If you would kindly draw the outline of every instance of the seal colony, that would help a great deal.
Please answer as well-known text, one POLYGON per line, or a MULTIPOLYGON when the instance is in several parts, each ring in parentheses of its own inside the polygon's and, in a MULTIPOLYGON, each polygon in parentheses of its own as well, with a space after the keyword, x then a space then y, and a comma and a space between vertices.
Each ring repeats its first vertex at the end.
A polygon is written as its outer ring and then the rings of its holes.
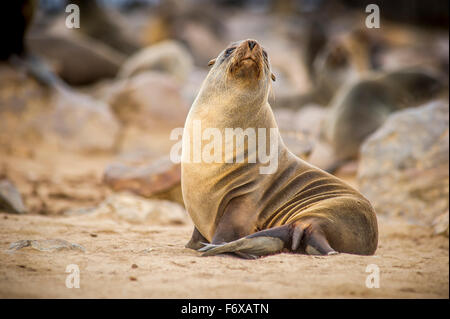
POLYGON ((268 99, 271 83, 275 78, 271 71, 267 53, 256 40, 245 40, 232 44, 209 63, 212 67, 195 100, 186 119, 183 137, 181 172, 182 193, 186 208, 195 225, 191 240, 185 246, 203 252, 204 256, 231 253, 243 258, 252 258, 287 251, 298 253, 329 255, 339 252, 366 255, 372 255, 377 248, 378 234, 376 215, 370 203, 357 191, 336 177, 307 163, 294 155, 286 147, 276 129, 275 142, 270 134, 261 135, 258 129, 255 136, 248 135, 244 148, 234 148, 232 155, 219 149, 223 157, 254 157, 254 152, 267 152, 267 146, 276 144, 277 168, 269 174, 261 174, 259 168, 265 164, 257 160, 254 164, 248 161, 194 162, 190 160, 188 150, 194 149, 193 141, 187 137, 193 135, 195 121, 201 120, 203 133, 209 128, 217 129, 222 133, 228 128, 254 129, 259 128, 278 129, 268 99), (265 147, 248 148, 252 139, 266 139, 265 147))
POLYGON ((331 103, 325 125, 325 137, 333 147, 333 151, 336 158, 335 162, 325 170, 333 174, 339 166, 347 161, 358 157, 360 147, 366 138, 382 125, 391 113, 409 107, 417 106, 439 96, 445 92, 446 86, 438 74, 417 67, 404 69, 381 74, 371 75, 364 79, 344 87, 336 96, 331 103))

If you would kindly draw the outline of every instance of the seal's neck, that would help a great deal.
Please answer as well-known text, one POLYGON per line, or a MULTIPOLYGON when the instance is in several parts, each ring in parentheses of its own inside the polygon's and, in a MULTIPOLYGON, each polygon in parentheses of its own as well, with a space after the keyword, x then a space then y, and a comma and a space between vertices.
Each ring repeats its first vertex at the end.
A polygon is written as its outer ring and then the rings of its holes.
POLYGON ((194 102, 192 107, 196 109, 196 111, 211 111, 228 114, 229 113, 234 113, 237 117, 241 114, 251 114, 268 103, 268 90, 263 89, 255 83, 254 87, 251 85, 238 85, 224 81, 219 81, 214 78, 214 74, 210 73, 204 82, 197 97, 194 102))

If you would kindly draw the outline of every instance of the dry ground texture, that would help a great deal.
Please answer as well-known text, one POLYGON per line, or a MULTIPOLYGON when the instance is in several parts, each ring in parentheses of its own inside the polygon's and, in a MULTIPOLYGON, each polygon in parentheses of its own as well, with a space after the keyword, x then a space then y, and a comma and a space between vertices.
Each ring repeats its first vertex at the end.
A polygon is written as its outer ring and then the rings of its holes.
MULTIPOLYGON (((191 235, 192 225, 164 226, 141 225, 86 215, 70 216, 40 212, 23 215, 0 214, 0 298, 7 298, 449 298, 449 243, 447 237, 431 235, 430 229, 379 217, 380 238, 378 250, 374 256, 359 256, 343 254, 328 257, 285 254, 274 255, 256 260, 244 260, 228 256, 202 257, 196 252, 183 247, 191 235), (67 250, 47 252, 26 248, 10 253, 7 249, 12 242, 25 239, 46 239, 59 238, 82 245, 87 251, 67 250), (66 289, 66 266, 74 263, 80 268, 80 289, 66 289), (366 288, 366 266, 374 263, 380 268, 380 288, 366 288)), ((55 199, 47 203, 47 211, 52 211, 52 203, 60 205, 61 209, 84 206, 89 200, 76 193, 78 184, 87 189, 91 185, 91 200, 95 202, 109 193, 100 182, 105 163, 112 159, 99 156, 86 158, 81 156, 69 156, 46 150, 37 151, 30 155, 8 155, 0 158, 0 165, 7 165, 8 176, 15 182, 19 190, 27 192, 27 174, 33 171, 32 180, 58 181, 58 185, 70 194, 70 188, 77 195, 73 198, 63 196, 53 189, 55 199)))

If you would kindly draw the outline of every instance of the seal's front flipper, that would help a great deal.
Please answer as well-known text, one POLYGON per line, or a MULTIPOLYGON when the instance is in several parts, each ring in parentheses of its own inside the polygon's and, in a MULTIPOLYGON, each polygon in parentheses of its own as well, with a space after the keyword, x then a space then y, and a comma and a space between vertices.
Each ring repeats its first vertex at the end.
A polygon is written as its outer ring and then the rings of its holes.
POLYGON ((256 237, 250 238, 249 236, 224 244, 217 245, 213 244, 207 244, 202 248, 197 251, 205 252, 201 256, 211 256, 224 253, 237 253, 238 256, 246 258, 252 258, 281 252, 284 247, 284 242, 278 238, 270 237, 256 237))
POLYGON ((194 249, 192 250, 197 250, 203 247, 205 245, 202 243, 208 242, 208 240, 204 238, 204 236, 198 231, 196 227, 194 227, 194 230, 190 240, 185 246, 187 248, 194 249))

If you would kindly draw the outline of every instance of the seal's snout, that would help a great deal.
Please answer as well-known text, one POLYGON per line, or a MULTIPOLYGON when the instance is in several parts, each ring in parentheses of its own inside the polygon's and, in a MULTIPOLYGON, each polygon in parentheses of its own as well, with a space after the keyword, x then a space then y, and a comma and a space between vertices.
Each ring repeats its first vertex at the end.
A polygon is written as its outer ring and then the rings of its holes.
POLYGON ((254 79, 259 79, 261 76, 261 72, 263 68, 263 57, 262 48, 257 41, 252 39, 242 41, 237 47, 232 63, 232 67, 230 68, 230 72, 236 76, 241 78, 254 79))
POLYGON ((253 40, 247 40, 247 43, 251 51, 252 50, 254 50, 252 49, 256 46, 257 42, 253 40))
POLYGON ((248 40, 243 41, 239 47, 244 54, 244 58, 251 58, 256 60, 260 54, 261 48, 257 41, 252 39, 248 39, 248 40))

